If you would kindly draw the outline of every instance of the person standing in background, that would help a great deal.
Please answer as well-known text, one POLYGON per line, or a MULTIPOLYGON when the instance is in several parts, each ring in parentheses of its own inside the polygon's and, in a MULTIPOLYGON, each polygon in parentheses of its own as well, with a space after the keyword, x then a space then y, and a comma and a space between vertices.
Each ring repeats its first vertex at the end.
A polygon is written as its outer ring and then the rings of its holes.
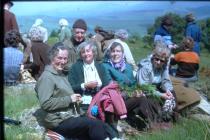
POLYGON ((185 37, 192 37, 194 41, 194 46, 193 51, 197 53, 199 56, 200 54, 200 46, 199 44, 201 40, 201 31, 200 27, 196 24, 195 20, 195 16, 191 13, 189 14, 187 14, 185 18, 185 19, 187 23, 185 31, 185 37))
POLYGON ((31 50, 33 58, 32 69, 32 76, 37 80, 41 75, 44 70, 44 67, 50 62, 48 56, 48 49, 51 47, 48 44, 44 43, 45 35, 46 35, 44 30, 41 29, 43 28, 32 28, 29 33, 30 35, 31 43, 32 45, 31 50))
POLYGON ((34 24, 32 26, 29 32, 32 30, 34 29, 32 28, 38 28, 42 31, 44 35, 43 42, 46 43, 48 39, 48 32, 46 28, 44 27, 43 26, 43 20, 39 18, 37 19, 36 19, 34 24))
POLYGON ((14 29, 18 31, 19 33, 19 28, 17 23, 15 14, 10 11, 10 8, 14 5, 12 1, 8 0, 5 0, 4 3, 4 34, 9 31, 11 30, 15 30, 14 29))
POLYGON ((59 20, 60 30, 59 36, 59 40, 60 42, 64 42, 70 40, 71 36, 71 32, 68 26, 69 26, 69 24, 67 20, 63 18, 59 20))
POLYGON ((170 29, 173 25, 173 21, 171 17, 167 15, 165 16, 161 19, 161 26, 155 31, 154 36, 154 42, 161 41, 159 42, 164 42, 167 46, 169 49, 173 49, 177 48, 177 45, 172 42, 172 37, 170 31, 170 29))
POLYGON ((5 0, 3 4, 4 4, 4 34, 5 36, 6 32, 13 30, 17 30, 15 31, 19 32, 20 38, 18 46, 19 49, 23 49, 24 55, 23 64, 27 63, 28 60, 30 55, 31 45, 30 40, 27 39, 21 36, 17 22, 15 14, 10 11, 11 7, 14 5, 12 1, 8 0, 5 0))

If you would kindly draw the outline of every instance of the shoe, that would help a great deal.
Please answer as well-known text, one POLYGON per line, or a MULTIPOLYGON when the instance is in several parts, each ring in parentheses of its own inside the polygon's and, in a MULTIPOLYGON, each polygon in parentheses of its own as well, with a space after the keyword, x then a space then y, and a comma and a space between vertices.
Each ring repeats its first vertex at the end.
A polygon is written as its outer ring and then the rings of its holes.
POLYGON ((157 123, 158 122, 154 123, 151 123, 149 130, 150 131, 155 131, 164 130, 168 130, 172 128, 172 123, 170 122, 163 122, 157 123))
POLYGON ((172 128, 173 126, 174 125, 170 122, 162 122, 161 125, 161 129, 164 130, 168 130, 172 128))

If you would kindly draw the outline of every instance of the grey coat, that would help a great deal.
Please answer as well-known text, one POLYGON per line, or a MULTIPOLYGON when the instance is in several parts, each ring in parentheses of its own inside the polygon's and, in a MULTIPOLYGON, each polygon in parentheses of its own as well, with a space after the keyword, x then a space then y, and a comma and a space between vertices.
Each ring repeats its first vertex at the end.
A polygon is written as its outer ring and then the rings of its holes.
MULTIPOLYGON (((169 63, 166 64, 168 65, 163 66, 163 68, 162 69, 158 71, 153 68, 152 61, 151 62, 152 55, 151 55, 146 58, 140 61, 138 67, 139 65, 139 68, 137 72, 137 82, 140 84, 157 84, 155 81, 154 77, 155 75, 159 75, 161 77, 160 84, 159 82, 161 89, 163 89, 165 91, 170 90, 168 91, 172 91, 173 89, 172 83, 169 76, 169 70, 168 72, 169 63)), ((160 95, 159 96, 162 94, 158 91, 156 91, 156 95, 160 95)))

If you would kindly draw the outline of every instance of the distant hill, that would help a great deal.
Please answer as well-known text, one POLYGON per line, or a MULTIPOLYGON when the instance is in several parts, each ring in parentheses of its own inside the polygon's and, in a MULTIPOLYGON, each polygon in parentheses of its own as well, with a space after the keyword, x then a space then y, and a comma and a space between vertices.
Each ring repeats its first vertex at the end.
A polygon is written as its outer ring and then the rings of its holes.
MULTIPOLYGON (((67 12, 66 8, 65 11, 61 11, 55 12, 50 16, 43 15, 27 16, 17 16, 18 23, 22 32, 27 33, 34 22, 36 18, 42 18, 44 21, 44 25, 48 30, 49 34, 52 30, 56 29, 60 29, 59 28, 58 22, 61 17, 65 17, 69 22, 71 27, 73 23, 77 18, 81 18, 85 19, 88 25, 88 32, 92 33, 95 26, 99 25, 103 27, 108 30, 114 30, 122 28, 126 29, 131 33, 137 33, 142 36, 143 36, 147 33, 147 29, 148 27, 153 25, 155 18, 156 18, 163 15, 168 12, 170 12, 168 10, 162 11, 164 10, 153 9, 151 10, 147 9, 135 10, 137 9, 126 11, 113 12, 99 13, 95 14, 93 13, 85 14, 77 15, 79 14, 74 15, 67 12)), ((186 15, 186 13, 192 12, 196 14, 197 19, 201 19, 210 18, 210 7, 208 6, 201 6, 203 7, 193 8, 184 8, 186 9, 180 8, 174 8, 172 12, 176 13, 182 16, 186 15)), ((44 13, 49 15, 49 11, 48 13, 44 13)))

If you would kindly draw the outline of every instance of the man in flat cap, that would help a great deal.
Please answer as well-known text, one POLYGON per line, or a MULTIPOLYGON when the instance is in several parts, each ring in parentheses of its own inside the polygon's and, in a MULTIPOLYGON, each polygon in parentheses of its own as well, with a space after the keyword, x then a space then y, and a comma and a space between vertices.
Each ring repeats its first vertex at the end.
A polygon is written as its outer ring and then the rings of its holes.
POLYGON ((200 54, 200 46, 199 44, 201 40, 201 30, 200 28, 195 21, 195 17, 191 12, 189 15, 188 13, 185 17, 185 18, 187 25, 185 31, 185 36, 188 37, 192 37, 194 41, 194 46, 193 51, 197 53, 199 56, 200 54))

